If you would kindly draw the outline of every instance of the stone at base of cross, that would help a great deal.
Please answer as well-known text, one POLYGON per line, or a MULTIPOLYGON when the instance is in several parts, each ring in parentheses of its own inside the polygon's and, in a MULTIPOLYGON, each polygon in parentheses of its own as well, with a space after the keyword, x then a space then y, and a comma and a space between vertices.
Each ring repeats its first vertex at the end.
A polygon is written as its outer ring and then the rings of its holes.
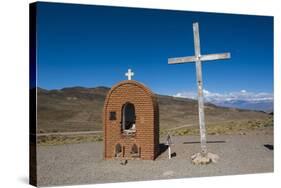
POLYGON ((214 162, 212 163, 217 163, 218 159, 219 161, 219 156, 215 154, 211 153, 204 154, 204 155, 201 153, 195 153, 195 154, 191 156, 192 163, 196 165, 203 165, 208 164, 214 162))

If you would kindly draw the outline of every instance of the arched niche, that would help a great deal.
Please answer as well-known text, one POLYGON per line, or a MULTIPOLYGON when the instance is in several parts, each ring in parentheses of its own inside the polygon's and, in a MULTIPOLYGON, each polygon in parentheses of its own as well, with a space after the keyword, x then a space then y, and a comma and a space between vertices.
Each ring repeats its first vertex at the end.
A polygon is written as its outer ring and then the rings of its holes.
POLYGON ((134 104, 130 103, 131 102, 127 102, 123 105, 122 110, 121 130, 124 132, 135 132, 136 130, 136 117, 135 108, 134 104))

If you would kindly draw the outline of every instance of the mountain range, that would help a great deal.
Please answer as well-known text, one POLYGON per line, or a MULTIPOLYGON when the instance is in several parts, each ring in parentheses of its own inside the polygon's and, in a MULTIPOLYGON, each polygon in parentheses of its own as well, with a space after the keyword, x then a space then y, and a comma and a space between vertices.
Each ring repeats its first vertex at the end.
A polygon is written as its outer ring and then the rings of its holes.
POLYGON ((219 106, 229 107, 236 108, 244 109, 255 110, 263 111, 268 112, 273 112, 273 101, 269 100, 261 101, 256 101, 238 100, 228 100, 230 101, 225 101, 219 102, 213 101, 213 103, 219 106))
MULTIPOLYGON (((235 108, 246 109, 261 111, 269 112, 273 112, 273 95, 272 93, 260 92, 252 92, 244 90, 234 92, 222 93, 212 92, 204 89, 203 91, 204 95, 204 100, 219 106, 235 108)), ((174 95, 174 96, 178 97, 196 99, 197 97, 197 93, 195 92, 181 92, 174 95)))

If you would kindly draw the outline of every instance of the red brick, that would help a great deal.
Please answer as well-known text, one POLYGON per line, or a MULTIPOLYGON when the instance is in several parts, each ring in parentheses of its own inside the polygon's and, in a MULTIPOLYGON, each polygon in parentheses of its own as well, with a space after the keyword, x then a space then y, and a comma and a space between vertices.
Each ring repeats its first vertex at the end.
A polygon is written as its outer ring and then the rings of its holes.
POLYGON ((104 133, 104 159, 115 159, 115 147, 118 143, 121 144, 122 151, 123 153, 123 146, 125 149, 124 158, 129 159, 133 159, 130 153, 131 149, 134 144, 141 148, 140 159, 150 160, 154 160, 158 156, 159 152, 159 112, 157 100, 155 96, 152 91, 142 84, 135 81, 130 80, 126 81, 123 81, 114 86, 109 92, 105 100, 104 107, 103 117, 104 133), (121 133, 122 107, 127 102, 134 104, 136 117, 136 134, 133 136, 126 136, 121 133), (109 120, 109 113, 113 111, 116 112, 116 120, 109 120))

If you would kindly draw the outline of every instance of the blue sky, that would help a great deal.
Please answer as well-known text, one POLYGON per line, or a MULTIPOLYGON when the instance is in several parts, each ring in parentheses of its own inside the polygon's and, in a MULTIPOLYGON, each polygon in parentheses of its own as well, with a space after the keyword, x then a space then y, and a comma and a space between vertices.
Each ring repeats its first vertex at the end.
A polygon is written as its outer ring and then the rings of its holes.
POLYGON ((59 89, 64 87, 81 86, 87 87, 106 86, 110 87, 120 81, 126 79, 125 73, 130 67, 136 75, 132 78, 143 83, 156 93, 174 95, 181 93, 196 92, 195 64, 191 63, 178 65, 168 65, 167 58, 173 57, 194 55, 192 22, 199 22, 200 31, 201 49, 202 54, 214 53, 231 52, 231 59, 203 63, 203 81, 204 87, 208 92, 223 93, 238 92, 273 93, 273 17, 224 14, 194 12, 128 8, 47 3, 39 3, 37 20, 38 68, 38 86, 47 89, 59 89))

